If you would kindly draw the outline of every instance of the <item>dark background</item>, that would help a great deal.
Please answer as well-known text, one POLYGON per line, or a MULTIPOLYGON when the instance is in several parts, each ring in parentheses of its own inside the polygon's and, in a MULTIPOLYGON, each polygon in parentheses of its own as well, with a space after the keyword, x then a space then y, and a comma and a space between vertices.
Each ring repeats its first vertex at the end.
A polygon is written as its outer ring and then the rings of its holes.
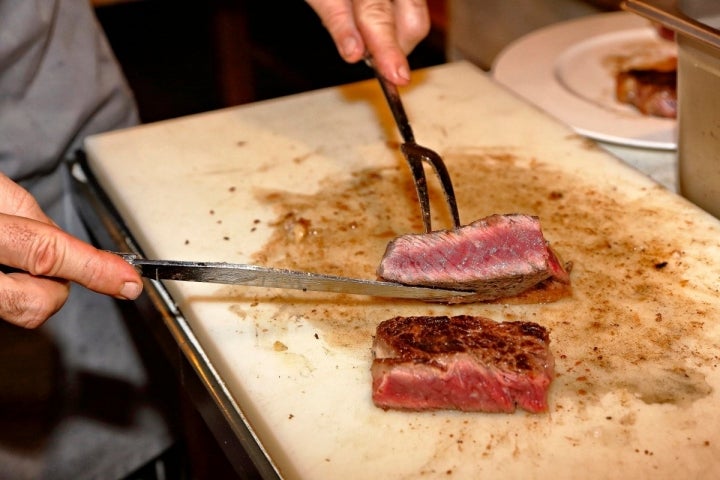
MULTIPOLYGON (((150 122, 372 78, 372 74, 364 64, 349 65, 341 60, 329 35, 312 9, 302 0, 269 1, 265 0, 140 0, 96 7, 96 12, 137 99, 143 122, 150 122)), ((430 2, 433 10, 433 29, 430 35, 410 56, 411 69, 444 63, 444 2, 430 2)))

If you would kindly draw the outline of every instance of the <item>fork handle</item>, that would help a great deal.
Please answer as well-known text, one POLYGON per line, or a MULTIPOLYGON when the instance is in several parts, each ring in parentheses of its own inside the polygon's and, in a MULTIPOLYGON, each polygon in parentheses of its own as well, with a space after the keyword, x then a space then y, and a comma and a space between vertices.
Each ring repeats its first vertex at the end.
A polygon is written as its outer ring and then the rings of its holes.
POLYGON ((395 122, 405 143, 414 143, 414 135, 404 108, 396 85, 388 80, 377 70, 371 57, 366 55, 365 62, 373 71, 380 84, 382 90, 393 115, 395 122))

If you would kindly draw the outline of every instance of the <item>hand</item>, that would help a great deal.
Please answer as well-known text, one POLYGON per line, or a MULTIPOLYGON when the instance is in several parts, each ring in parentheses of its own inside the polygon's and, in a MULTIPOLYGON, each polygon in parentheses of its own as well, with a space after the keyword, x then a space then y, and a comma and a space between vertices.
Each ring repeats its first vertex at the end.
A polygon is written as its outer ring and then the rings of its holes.
POLYGON ((94 291, 124 299, 135 299, 142 291, 142 282, 134 268, 118 256, 99 250, 60 230, 42 211, 33 197, 24 189, 0 173, 0 265, 21 271, 9 273, 0 273, 0 318, 25 328, 36 328, 62 307, 69 295, 70 281, 74 281, 94 291))
POLYGON ((430 18, 426 1, 422 0, 307 0, 308 4, 315 10, 333 39, 342 58, 352 64, 362 59, 367 52, 372 56, 378 70, 389 80, 397 85, 407 85, 410 80, 410 71, 407 56, 430 31, 430 18))

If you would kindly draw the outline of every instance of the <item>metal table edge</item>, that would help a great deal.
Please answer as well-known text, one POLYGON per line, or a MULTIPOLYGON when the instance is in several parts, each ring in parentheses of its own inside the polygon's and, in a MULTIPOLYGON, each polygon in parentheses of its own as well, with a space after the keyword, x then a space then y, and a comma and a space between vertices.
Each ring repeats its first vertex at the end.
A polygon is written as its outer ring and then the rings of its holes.
POLYGON ((678 4, 678 0, 625 0, 621 6, 625 10, 637 14, 662 25, 678 33, 715 48, 720 48, 720 30, 716 29, 697 20, 687 15, 678 4))
MULTIPOLYGON (((179 365, 179 379, 190 395, 204 420, 236 471, 243 476, 247 474, 247 467, 235 459, 242 454, 247 455, 260 476, 266 480, 282 478, 279 470, 268 454, 248 420, 215 369, 183 315, 161 282, 144 278, 144 292, 136 301, 146 313, 149 306, 160 320, 189 365, 196 378, 212 401, 215 411, 208 411, 206 400, 197 397, 203 393, 192 387, 192 380, 183 374, 186 369, 179 365)), ((78 151, 69 166, 73 187, 73 193, 82 219, 100 248, 137 254, 143 256, 143 252, 127 228, 121 216, 117 211, 92 172, 84 152, 78 151)), ((172 364, 183 360, 170 358, 172 364)), ((164 333, 155 331, 156 336, 164 333)))

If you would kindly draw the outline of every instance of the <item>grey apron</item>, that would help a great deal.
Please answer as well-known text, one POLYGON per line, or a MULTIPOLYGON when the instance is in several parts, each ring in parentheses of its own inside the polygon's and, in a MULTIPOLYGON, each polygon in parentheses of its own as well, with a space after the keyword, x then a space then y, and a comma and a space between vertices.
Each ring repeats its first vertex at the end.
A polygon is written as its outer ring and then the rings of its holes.
MULTIPOLYGON (((36 331, 26 331, 0 323, 0 479, 120 479, 163 452, 174 441, 162 408, 156 405, 149 394, 149 378, 115 301, 73 284, 70 297, 64 308, 36 331)), ((134 101, 95 18, 89 0, 0 0, 0 170, 30 190, 44 209, 62 228, 85 240, 89 238, 73 206, 65 162, 89 134, 125 127, 138 123, 134 101)))

